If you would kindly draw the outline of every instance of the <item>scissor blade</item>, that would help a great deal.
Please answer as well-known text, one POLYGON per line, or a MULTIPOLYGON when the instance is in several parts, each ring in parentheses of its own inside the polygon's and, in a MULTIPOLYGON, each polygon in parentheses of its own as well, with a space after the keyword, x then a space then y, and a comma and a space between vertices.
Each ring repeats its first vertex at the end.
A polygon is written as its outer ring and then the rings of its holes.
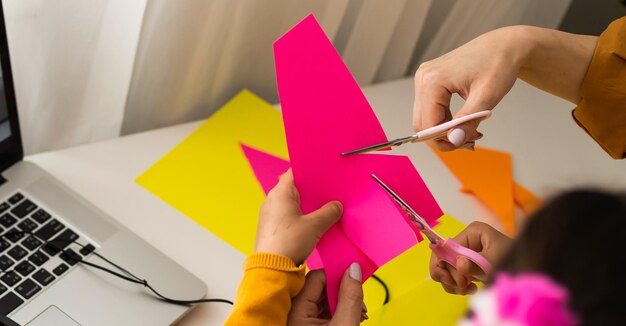
POLYGON ((393 198, 402 208, 406 210, 410 210, 410 207, 388 186, 374 174, 371 174, 372 178, 393 198))
POLYGON ((447 131, 461 124, 474 119, 482 120, 487 118, 491 115, 491 111, 487 110, 483 111, 477 112, 458 118, 449 121, 421 131, 412 136, 397 139, 382 143, 369 146, 355 150, 342 153, 341 155, 359 154, 374 151, 393 146, 398 146, 410 142, 417 141, 415 140, 424 141, 446 138, 447 131))
POLYGON ((398 195, 394 191, 375 175, 371 174, 373 178, 401 207, 418 228, 428 239, 432 243, 436 243, 444 239, 436 233, 419 214, 418 214, 398 195))
POLYGON ((383 149, 388 147, 399 146, 406 143, 413 141, 415 139, 415 135, 396 139, 386 142, 372 145, 358 149, 346 152, 341 153, 342 156, 356 154, 360 154, 378 150, 383 149))

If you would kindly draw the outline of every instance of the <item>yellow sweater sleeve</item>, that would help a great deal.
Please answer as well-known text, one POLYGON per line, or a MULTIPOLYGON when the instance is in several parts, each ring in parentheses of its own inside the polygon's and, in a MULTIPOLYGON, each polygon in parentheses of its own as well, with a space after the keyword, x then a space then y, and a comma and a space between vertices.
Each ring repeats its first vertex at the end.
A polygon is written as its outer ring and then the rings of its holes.
POLYGON ((609 25, 599 38, 591 63, 581 86, 580 92, 582 99, 573 112, 573 116, 577 123, 612 157, 616 159, 626 158, 626 17, 622 17, 609 25))
POLYGON ((291 301, 300 291, 304 285, 305 275, 305 265, 297 266, 290 258, 270 253, 254 253, 247 258, 244 264, 244 274, 237 293, 232 312, 225 324, 229 326, 239 325, 254 326, 286 325, 288 313, 291 308, 291 301))

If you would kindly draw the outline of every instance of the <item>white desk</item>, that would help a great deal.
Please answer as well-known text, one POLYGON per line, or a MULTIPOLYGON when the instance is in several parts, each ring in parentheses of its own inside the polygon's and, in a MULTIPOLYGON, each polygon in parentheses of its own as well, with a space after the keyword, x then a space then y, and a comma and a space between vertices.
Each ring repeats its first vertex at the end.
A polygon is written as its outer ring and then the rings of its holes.
MULTIPOLYGON (((134 183, 134 179, 181 141, 200 125, 199 121, 73 148, 30 156, 26 159, 37 163, 153 245, 204 280, 209 289, 208 297, 234 298, 244 256, 216 237, 134 183)), ((512 152, 515 180, 540 196, 548 195, 573 186, 586 184, 614 188, 626 188, 625 162, 613 160, 580 129, 570 117, 571 104, 534 89, 520 81, 498 107, 491 119, 481 124, 481 130, 485 135, 478 145, 512 152)), ((444 210, 464 222, 480 219, 497 223, 474 198, 459 193, 460 184, 424 144, 399 148, 396 153, 409 155, 444 210)), ((413 97, 413 79, 404 80, 368 87, 364 90, 389 137, 393 138, 410 134, 413 97)), ((222 304, 206 304, 196 308, 185 318, 184 325, 221 325, 231 308, 222 304)), ((460 108, 458 97, 453 103, 453 108, 460 108)))

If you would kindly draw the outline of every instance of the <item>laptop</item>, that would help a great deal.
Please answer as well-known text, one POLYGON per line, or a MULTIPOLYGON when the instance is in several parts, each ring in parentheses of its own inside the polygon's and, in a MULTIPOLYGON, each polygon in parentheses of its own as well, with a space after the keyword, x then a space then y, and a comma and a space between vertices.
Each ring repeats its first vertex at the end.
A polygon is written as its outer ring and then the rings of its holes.
POLYGON ((87 264, 89 263, 106 267, 128 277, 127 273, 116 269, 100 257, 105 257, 138 277, 147 280, 152 287, 166 297, 181 300, 194 300, 203 298, 208 290, 203 282, 36 165, 22 160, 23 152, 10 64, 3 9, 0 1, 0 58, 1 62, 0 95, 0 309, 0 325, 167 325, 173 323, 187 310, 187 306, 171 304, 158 299, 141 284, 131 283, 87 264))

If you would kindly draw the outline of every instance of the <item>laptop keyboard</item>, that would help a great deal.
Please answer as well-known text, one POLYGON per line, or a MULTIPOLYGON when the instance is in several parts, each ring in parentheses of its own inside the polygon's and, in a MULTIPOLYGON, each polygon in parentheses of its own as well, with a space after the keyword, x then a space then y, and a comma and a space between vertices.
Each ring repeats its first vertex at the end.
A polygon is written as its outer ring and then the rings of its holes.
POLYGON ((81 258, 90 255, 96 248, 85 241, 80 242, 85 245, 76 251, 68 247, 80 238, 78 234, 31 200, 20 193, 16 193, 5 201, 0 203, 0 315, 7 315, 33 298, 44 289, 66 274, 81 258))

